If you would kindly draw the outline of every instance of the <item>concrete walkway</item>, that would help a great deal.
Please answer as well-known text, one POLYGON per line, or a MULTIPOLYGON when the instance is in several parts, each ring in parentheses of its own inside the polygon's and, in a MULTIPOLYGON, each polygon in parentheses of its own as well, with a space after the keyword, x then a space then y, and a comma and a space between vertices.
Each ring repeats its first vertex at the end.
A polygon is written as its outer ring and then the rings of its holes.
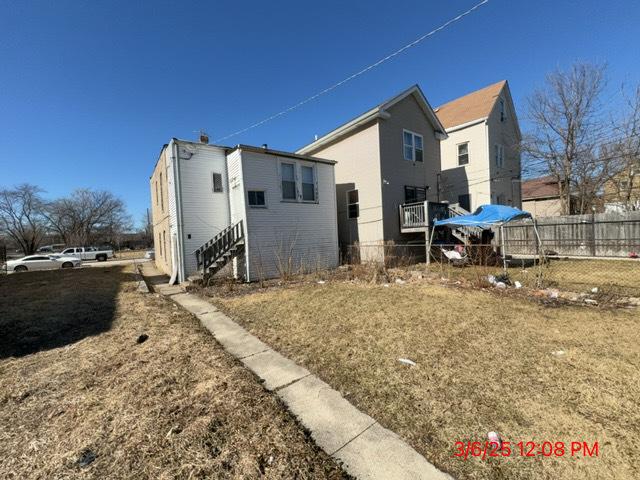
POLYGON ((298 419, 310 432, 317 445, 338 461, 348 473, 359 479, 402 480, 453 480, 450 476, 440 471, 394 433, 384 428, 372 418, 357 409, 338 392, 304 368, 284 357, 234 322, 210 303, 198 296, 186 293, 179 287, 160 283, 162 276, 150 262, 142 265, 144 278, 151 283, 155 291, 166 296, 197 317, 223 347, 262 380, 266 389, 276 393, 298 419))

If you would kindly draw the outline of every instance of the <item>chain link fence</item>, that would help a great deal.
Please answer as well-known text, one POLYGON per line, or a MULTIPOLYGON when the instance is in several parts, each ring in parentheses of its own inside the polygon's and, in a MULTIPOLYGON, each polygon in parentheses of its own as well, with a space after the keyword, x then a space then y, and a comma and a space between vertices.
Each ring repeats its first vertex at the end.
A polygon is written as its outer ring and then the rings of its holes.
POLYGON ((352 264, 373 262, 388 268, 422 269, 452 280, 458 279, 481 285, 497 281, 501 281, 513 285, 517 282, 524 287, 539 289, 551 288, 576 293, 597 293, 636 297, 640 296, 640 259, 634 258, 602 259, 598 258, 537 254, 509 254, 516 245, 505 243, 506 256, 501 255, 500 248, 494 244, 475 244, 467 246, 456 244, 437 244, 432 246, 429 263, 426 262, 426 247, 425 243, 407 244, 397 244, 390 241, 383 244, 356 244, 348 246, 344 251, 343 262, 352 264))

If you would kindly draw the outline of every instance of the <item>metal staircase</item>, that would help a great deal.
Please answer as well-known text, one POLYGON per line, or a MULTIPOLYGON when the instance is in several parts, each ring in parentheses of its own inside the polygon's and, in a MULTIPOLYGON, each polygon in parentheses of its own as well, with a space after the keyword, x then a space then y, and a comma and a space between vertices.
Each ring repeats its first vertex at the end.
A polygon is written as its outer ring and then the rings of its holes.
POLYGON ((222 268, 232 259, 244 250, 244 238, 245 238, 242 219, 239 222, 226 228, 206 243, 193 252, 196 255, 197 267, 201 274, 208 274, 213 275, 222 268))
MULTIPOLYGON (((467 245, 471 236, 481 237, 483 229, 479 227, 471 226, 465 226, 463 227, 452 227, 451 232, 454 236, 467 245)), ((450 217, 466 215, 471 214, 467 210, 461 207, 457 204, 450 204, 448 208, 450 217)))

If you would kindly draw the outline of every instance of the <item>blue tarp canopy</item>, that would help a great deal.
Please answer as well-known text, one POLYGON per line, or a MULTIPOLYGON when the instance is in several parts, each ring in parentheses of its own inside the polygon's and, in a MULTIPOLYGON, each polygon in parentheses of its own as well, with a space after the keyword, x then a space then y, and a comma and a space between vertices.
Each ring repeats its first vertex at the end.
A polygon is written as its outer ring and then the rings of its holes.
POLYGON ((531 218, 531 214, 527 212, 513 207, 501 205, 493 205, 490 204, 479 206, 473 214, 458 216, 441 220, 434 221, 434 226, 473 226, 485 229, 494 226, 499 226, 510 221, 519 220, 527 218, 531 218))

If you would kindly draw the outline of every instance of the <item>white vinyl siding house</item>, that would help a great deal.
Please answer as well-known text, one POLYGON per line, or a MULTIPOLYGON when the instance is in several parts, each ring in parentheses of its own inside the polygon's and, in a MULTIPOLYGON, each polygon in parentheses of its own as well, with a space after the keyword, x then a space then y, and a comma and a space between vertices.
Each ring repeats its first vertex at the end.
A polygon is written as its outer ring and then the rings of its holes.
MULTIPOLYGON (((337 228, 335 196, 334 162, 260 148, 241 145, 233 149, 219 146, 189 142, 173 139, 163 150, 162 154, 167 159, 169 214, 168 234, 172 250, 171 268, 162 268, 167 274, 175 273, 178 281, 182 281, 197 272, 197 260, 194 252, 222 231, 242 221, 244 236, 243 254, 237 256, 233 262, 234 274, 249 281, 275 277, 282 274, 282 264, 297 271, 315 268, 334 268, 338 263, 337 228)), ((165 251, 164 242, 160 234, 156 251, 165 251)), ((154 240, 159 235, 154 230, 154 240)))
POLYGON ((264 192, 265 206, 261 208, 245 208, 244 215, 247 233, 246 244, 246 278, 252 281, 281 276, 287 268, 296 273, 301 270, 312 270, 318 268, 335 268, 338 264, 338 248, 334 167, 333 162, 318 161, 281 157, 252 150, 244 150, 241 146, 238 150, 242 165, 240 182, 244 191, 249 192, 264 192), (288 173, 284 177, 281 173, 284 164, 288 173), (295 198, 291 198, 291 191, 296 191, 295 198), (287 183, 293 181, 294 185, 287 183))

